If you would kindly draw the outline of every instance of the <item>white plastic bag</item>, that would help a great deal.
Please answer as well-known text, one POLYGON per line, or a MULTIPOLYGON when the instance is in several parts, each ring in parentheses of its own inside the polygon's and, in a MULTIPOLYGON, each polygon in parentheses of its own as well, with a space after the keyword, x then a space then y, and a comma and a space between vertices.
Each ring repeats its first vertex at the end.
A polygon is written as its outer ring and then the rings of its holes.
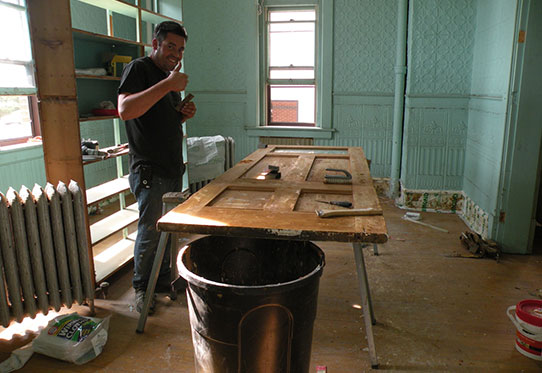
POLYGON ((77 313, 72 313, 58 316, 50 321, 33 342, 33 350, 38 353, 77 364, 84 364, 98 356, 102 351, 107 340, 110 315, 103 319, 79 316, 77 313))

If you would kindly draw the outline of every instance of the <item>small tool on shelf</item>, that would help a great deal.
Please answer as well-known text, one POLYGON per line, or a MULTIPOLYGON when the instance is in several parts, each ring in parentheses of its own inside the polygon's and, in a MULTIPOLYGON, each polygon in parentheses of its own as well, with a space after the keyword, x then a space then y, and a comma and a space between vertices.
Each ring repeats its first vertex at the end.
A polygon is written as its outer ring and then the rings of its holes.
POLYGON ((332 201, 316 200, 316 202, 325 203, 332 205, 338 206, 346 208, 352 208, 352 203, 348 201, 332 201))

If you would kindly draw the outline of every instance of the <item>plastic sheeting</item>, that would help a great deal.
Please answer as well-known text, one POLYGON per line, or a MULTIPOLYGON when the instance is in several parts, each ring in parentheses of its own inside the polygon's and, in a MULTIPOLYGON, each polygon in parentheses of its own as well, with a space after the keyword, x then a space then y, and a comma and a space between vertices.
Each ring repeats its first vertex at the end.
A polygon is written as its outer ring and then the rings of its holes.
POLYGON ((188 175, 190 184, 213 179, 221 175, 225 170, 225 140, 223 136, 218 135, 216 136, 194 137, 187 138, 188 175))

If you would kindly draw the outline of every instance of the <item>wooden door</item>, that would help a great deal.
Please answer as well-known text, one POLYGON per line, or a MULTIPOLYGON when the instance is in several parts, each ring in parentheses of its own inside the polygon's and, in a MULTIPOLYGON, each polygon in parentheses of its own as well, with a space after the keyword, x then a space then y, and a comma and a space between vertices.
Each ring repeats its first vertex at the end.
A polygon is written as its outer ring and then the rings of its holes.
POLYGON ((318 240, 384 243, 387 239, 386 227, 363 150, 358 147, 276 146, 270 146, 254 152, 160 219, 158 226, 160 230, 206 234, 300 240, 318 240), (354 211, 354 209, 371 209, 371 216, 347 216, 324 218, 318 216, 316 210, 354 211), (323 203, 317 201, 343 201, 352 203, 352 209, 323 203), (279 167, 280 179, 265 177, 266 170, 279 167), (345 176, 345 173, 328 169, 346 170, 351 176, 351 180, 335 179, 332 176, 345 176))

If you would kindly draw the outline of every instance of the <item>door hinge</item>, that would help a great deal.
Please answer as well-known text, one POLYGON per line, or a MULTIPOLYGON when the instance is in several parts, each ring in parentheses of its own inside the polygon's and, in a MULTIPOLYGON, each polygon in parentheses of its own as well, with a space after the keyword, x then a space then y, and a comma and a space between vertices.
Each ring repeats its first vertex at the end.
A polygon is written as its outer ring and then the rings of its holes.
POLYGON ((504 223, 505 222, 506 212, 504 211, 500 211, 499 217, 499 221, 500 223, 504 223))
POLYGON ((520 30, 519 32, 518 39, 518 43, 525 43, 526 32, 524 30, 520 30))

